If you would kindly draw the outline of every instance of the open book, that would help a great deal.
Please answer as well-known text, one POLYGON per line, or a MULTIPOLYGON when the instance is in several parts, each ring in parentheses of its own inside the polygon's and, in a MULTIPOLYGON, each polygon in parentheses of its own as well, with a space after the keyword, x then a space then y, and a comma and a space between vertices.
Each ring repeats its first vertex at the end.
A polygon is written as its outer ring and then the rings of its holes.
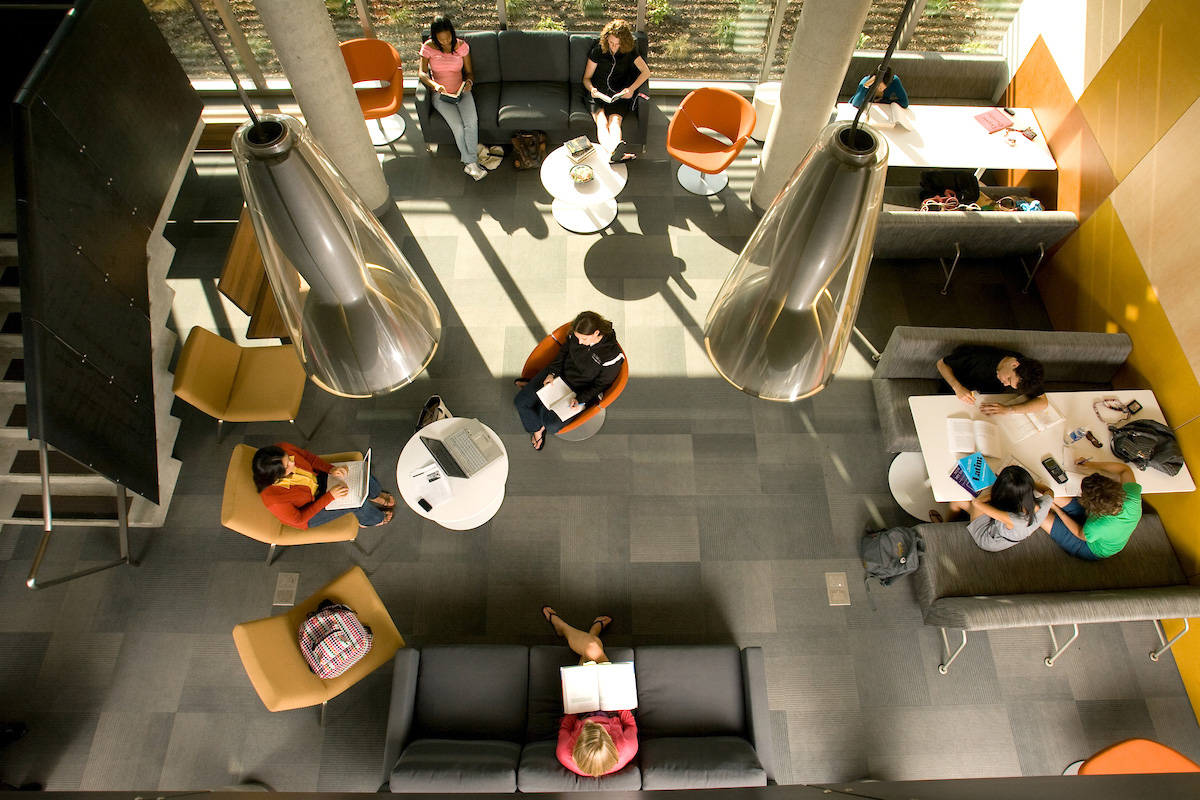
POLYGON ((1048 402, 1046 407, 1040 411, 1028 414, 1022 413, 1010 414, 998 418, 1013 441, 1018 442, 1030 437, 1053 426, 1064 422, 1064 418, 1052 403, 1048 402))
POLYGON ((576 395, 569 385, 560 377, 556 377, 552 383, 544 386, 536 392, 546 409, 552 410, 561 420, 567 420, 584 410, 584 405, 580 404, 573 407, 569 404, 576 395))
POLYGON ((616 662, 560 667, 565 715, 595 711, 615 711, 637 708, 636 682, 633 662, 616 662))
POLYGON ((995 424, 984 420, 974 420, 963 418, 947 418, 949 450, 956 453, 971 453, 977 451, 988 457, 999 457, 1000 453, 999 431, 995 424))

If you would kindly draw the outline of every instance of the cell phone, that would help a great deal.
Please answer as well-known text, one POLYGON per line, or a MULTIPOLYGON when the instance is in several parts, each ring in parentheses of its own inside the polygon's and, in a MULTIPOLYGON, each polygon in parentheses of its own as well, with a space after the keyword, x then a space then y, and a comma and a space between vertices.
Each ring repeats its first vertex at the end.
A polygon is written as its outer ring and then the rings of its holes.
POLYGON ((432 506, 426 499, 422 498, 418 500, 419 507, 428 512, 432 510, 432 506))
POLYGON ((1143 407, 1141 403, 1136 400, 1131 400, 1126 406, 1126 410, 1131 416, 1137 414, 1143 407))
POLYGON ((1064 484, 1068 481, 1068 477, 1053 457, 1048 456, 1042 460, 1042 464, 1057 484, 1064 484))
POLYGON ((1004 107, 1003 110, 1006 113, 1011 116, 1015 116, 1015 112, 1013 108, 1009 107, 1004 107))

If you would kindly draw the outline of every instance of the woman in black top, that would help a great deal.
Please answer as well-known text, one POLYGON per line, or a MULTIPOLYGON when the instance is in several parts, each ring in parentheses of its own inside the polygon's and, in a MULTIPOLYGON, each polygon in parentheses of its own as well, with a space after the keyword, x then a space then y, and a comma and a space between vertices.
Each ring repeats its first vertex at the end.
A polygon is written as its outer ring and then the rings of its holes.
POLYGON ((637 50, 633 35, 633 29, 627 21, 618 19, 610 22, 601 31, 598 42, 589 53, 582 84, 591 97, 592 114, 597 124, 599 145, 610 154, 610 162, 633 160, 636 156, 627 149, 621 133, 622 118, 631 112, 631 102, 639 89, 650 77, 648 66, 637 50))
POLYGON ((560 376, 576 394, 571 406, 586 405, 595 401, 616 379, 621 369, 624 355, 616 339, 612 323, 594 312, 586 311, 579 314, 572 323, 570 331, 557 356, 550 364, 527 382, 520 380, 516 382, 521 388, 514 401, 524 428, 532 436, 532 447, 541 451, 546 433, 558 433, 570 420, 561 420, 555 412, 546 408, 537 395, 538 390, 560 376))

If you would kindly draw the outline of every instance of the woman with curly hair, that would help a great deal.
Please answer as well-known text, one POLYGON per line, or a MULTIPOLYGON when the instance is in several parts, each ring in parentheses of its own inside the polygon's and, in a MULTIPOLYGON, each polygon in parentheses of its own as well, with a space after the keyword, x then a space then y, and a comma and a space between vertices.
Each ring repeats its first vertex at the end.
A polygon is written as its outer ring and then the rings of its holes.
MULTIPOLYGON (((628 709, 615 712, 595 712, 565 715, 561 721, 556 753, 559 760, 568 770, 585 777, 598 777, 618 771, 632 760, 638 749, 637 728, 632 712, 628 709)), ((604 615, 596 617, 588 631, 584 632, 565 623, 550 606, 543 606, 542 613, 560 638, 565 638, 569 647, 580 656, 580 664, 609 662, 598 635, 612 622, 611 617, 604 615)))
POLYGON ((1040 525, 1067 553, 1086 560, 1099 560, 1116 554, 1124 548, 1141 518, 1141 488, 1128 465, 1117 462, 1089 462, 1081 460, 1076 464, 1082 467, 1085 463, 1091 468, 1112 475, 1117 479, 1097 472, 1083 478, 1079 498, 1056 498, 1052 509, 1054 513, 1040 525))
POLYGON ((632 102, 639 89, 650 77, 648 66, 637 50, 631 24, 624 20, 617 19, 606 24, 588 56, 582 83, 591 98, 592 116, 596 120, 599 146, 610 154, 610 161, 614 163, 631 160, 637 156, 628 150, 621 132, 622 119, 632 111, 632 102))

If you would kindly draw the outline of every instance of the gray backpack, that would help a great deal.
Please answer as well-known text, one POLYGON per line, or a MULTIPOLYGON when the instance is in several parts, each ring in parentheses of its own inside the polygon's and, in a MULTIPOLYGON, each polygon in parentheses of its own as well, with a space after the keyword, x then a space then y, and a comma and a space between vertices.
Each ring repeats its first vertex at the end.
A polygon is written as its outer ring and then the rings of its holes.
POLYGON ((877 578, 883 586, 888 586, 900 578, 916 570, 919 566, 920 553, 924 550, 924 544, 918 533, 910 527, 897 526, 881 531, 866 531, 860 543, 860 552, 866 571, 867 578, 877 578))
POLYGON ((1143 471, 1149 466, 1171 476, 1176 475, 1185 464, 1174 433, 1166 426, 1156 421, 1143 419, 1130 421, 1119 427, 1110 425, 1109 429, 1112 435, 1111 450, 1117 457, 1143 471))

